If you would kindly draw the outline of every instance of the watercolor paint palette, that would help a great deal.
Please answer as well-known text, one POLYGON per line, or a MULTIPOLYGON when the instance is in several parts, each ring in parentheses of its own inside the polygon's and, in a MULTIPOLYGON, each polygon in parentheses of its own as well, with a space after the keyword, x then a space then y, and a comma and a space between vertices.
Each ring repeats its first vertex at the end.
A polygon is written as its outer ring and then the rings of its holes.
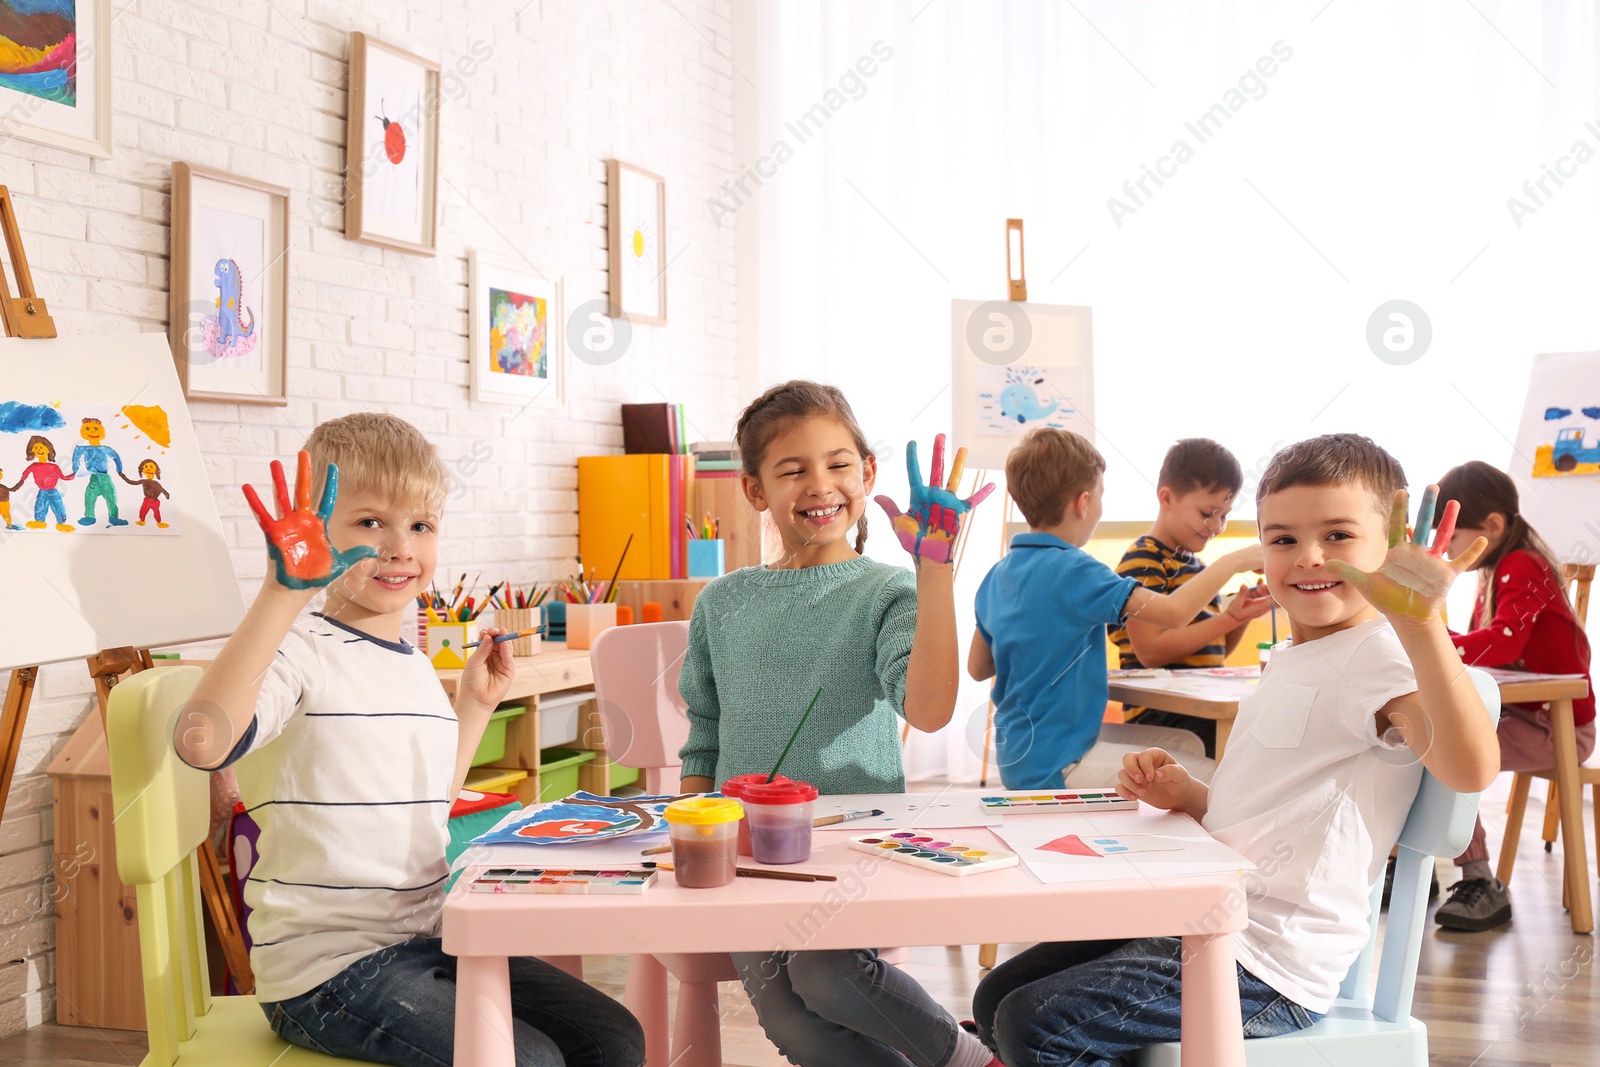
POLYGON ((891 860, 955 876, 963 876, 1016 866, 1018 862, 1017 854, 1002 849, 964 844, 946 832, 906 830, 891 833, 860 836, 849 839, 851 848, 891 860))
POLYGON ((981 803, 987 811, 1008 815, 1098 811, 1138 811, 1138 801, 1119 797, 1112 788, 1097 789, 1066 789, 1056 792, 1034 793, 1006 793, 981 797, 981 803))
POLYGON ((478 893, 641 894, 653 885, 658 875, 655 870, 619 868, 613 869, 587 869, 519 868, 503 867, 483 870, 471 883, 470 892, 478 893))

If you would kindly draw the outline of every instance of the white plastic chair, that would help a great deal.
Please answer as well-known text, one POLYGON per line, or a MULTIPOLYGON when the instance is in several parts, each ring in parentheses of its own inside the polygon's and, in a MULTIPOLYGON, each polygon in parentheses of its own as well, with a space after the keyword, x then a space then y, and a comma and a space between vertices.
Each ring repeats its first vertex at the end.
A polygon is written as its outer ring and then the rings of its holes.
MULTIPOLYGON (((1247 1067, 1428 1067, 1427 1030, 1425 1024, 1410 1015, 1428 897, 1430 867, 1435 856, 1456 857, 1472 837, 1480 795, 1455 793, 1425 771, 1399 840, 1386 930, 1375 990, 1369 991, 1371 963, 1380 922, 1381 881, 1374 886, 1371 899, 1372 927, 1368 945, 1348 971, 1332 1010, 1314 1026, 1292 1034, 1245 1041, 1247 1067)), ((1139 1067, 1180 1067, 1180 1044, 1171 1042, 1147 1047, 1132 1058, 1139 1067)), ((1484 671, 1466 668, 1493 720, 1498 721, 1500 705, 1498 688, 1484 671)))

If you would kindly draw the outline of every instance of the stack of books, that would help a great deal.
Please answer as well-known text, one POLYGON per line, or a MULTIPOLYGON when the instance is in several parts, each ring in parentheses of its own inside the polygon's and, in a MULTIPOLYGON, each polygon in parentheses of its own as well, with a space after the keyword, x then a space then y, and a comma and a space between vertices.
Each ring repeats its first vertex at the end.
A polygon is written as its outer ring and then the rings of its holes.
POLYGON ((740 454, 733 442, 702 441, 690 445, 690 453, 695 457, 696 477, 721 477, 736 478, 741 470, 740 454))
POLYGON ((689 452, 686 441, 684 408, 681 403, 621 404, 621 413, 624 436, 624 453, 629 454, 666 454, 683 455, 689 452))

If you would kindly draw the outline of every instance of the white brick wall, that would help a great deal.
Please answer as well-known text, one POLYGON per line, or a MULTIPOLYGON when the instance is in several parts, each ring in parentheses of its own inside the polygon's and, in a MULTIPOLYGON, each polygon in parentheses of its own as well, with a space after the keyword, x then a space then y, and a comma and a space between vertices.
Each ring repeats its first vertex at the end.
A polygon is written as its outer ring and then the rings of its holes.
MULTIPOLYGON (((118 0, 113 4, 115 155, 102 161, 14 140, 0 146, 0 182, 11 188, 37 283, 63 334, 165 331, 171 162, 181 159, 256 177, 293 190, 287 408, 200 403, 192 411, 242 589, 248 599, 264 572, 265 554, 238 487, 247 480, 264 483, 269 459, 292 456, 316 422, 352 411, 380 409, 408 418, 430 435, 469 491, 456 495, 445 523, 440 575, 475 572, 527 582, 564 575, 576 554, 576 456, 621 449, 620 402, 683 401, 694 438, 727 438, 737 409, 732 226, 718 231, 701 206, 733 168, 730 0, 343 0, 295 0, 216 6, 184 0, 118 0), (610 156, 628 160, 667 177, 670 327, 635 327, 630 353, 606 368, 569 360, 566 413, 513 416, 512 406, 470 404, 467 397, 466 250, 525 256, 564 275, 568 309, 607 291, 605 165, 610 156), (439 256, 425 258, 347 242, 339 201, 344 154, 347 48, 354 29, 439 61, 447 73, 459 57, 493 51, 458 88, 447 83, 441 117, 439 256)), ((48 764, 90 708, 92 692, 83 663, 47 667, 34 702, 0 837, 0 1036, 54 1017, 52 927, 49 906, 52 835, 48 764)))

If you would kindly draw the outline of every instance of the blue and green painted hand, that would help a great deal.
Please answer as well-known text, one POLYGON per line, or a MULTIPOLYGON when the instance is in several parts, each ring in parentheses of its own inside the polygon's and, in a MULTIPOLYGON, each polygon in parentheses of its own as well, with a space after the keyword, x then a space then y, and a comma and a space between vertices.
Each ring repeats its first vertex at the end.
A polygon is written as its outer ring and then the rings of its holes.
POLYGON ((963 518, 993 491, 994 483, 987 483, 970 497, 962 500, 956 493, 965 467, 967 449, 963 447, 956 452, 947 484, 943 477, 945 435, 939 433, 935 440, 930 480, 924 484, 918 459, 916 441, 907 444, 907 464, 911 498, 907 509, 903 514, 893 500, 884 494, 874 498, 884 510, 903 546, 917 559, 943 564, 949 563, 963 518))

